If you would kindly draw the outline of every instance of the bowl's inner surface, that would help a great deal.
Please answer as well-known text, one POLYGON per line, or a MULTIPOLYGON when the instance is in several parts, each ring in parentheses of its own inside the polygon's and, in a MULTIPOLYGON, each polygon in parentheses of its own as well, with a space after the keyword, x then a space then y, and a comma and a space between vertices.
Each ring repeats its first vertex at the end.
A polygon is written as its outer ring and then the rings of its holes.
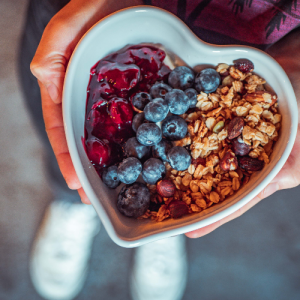
POLYGON ((288 95, 284 88, 285 83, 279 73, 277 65, 267 56, 258 51, 249 48, 235 47, 216 47, 205 44, 199 40, 184 26, 174 17, 163 12, 150 10, 146 12, 133 11, 129 13, 123 12, 108 19, 97 25, 86 35, 74 54, 68 71, 67 78, 69 83, 67 99, 72 99, 72 105, 68 105, 68 113, 72 135, 71 139, 75 146, 70 149, 77 173, 89 198, 100 215, 109 233, 114 231, 121 240, 135 240, 140 238, 198 222, 216 214, 237 203, 252 191, 252 196, 263 180, 270 172, 281 157, 289 140, 291 125, 291 105, 288 101, 288 95), (265 78, 268 84, 274 89, 278 96, 282 118, 282 126, 279 139, 275 145, 270 164, 252 176, 250 182, 227 200, 200 213, 192 214, 176 220, 169 220, 159 223, 149 220, 139 220, 128 218, 120 214, 116 208, 116 199, 121 186, 116 190, 110 190, 103 184, 88 159, 83 147, 82 138, 84 134, 84 125, 87 84, 88 86, 90 68, 99 60, 108 54, 118 50, 129 44, 138 44, 141 43, 157 43, 163 45, 167 52, 172 53, 171 57, 177 57, 175 64, 185 64, 195 69, 205 65, 215 66, 220 63, 232 64, 233 60, 241 58, 249 58, 254 64, 256 73, 265 78))

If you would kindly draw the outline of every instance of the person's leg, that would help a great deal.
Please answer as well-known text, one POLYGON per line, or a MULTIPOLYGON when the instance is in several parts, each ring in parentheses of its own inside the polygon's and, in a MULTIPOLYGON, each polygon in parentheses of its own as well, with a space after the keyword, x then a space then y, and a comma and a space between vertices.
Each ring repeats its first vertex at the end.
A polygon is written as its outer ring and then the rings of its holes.
POLYGON ((180 300, 184 293, 187 280, 187 270, 188 266, 184 235, 180 235, 173 237, 156 241, 142 246, 136 249, 134 257, 134 262, 130 279, 130 289, 133 300, 180 300))
POLYGON ((58 299, 63 300, 73 299, 80 291, 84 283, 94 237, 99 230, 99 220, 93 207, 81 203, 78 193, 69 189, 60 171, 46 133, 42 112, 40 92, 37 80, 31 73, 30 64, 37 48, 43 32, 50 20, 69 0, 30 0, 19 50, 19 77, 25 100, 33 123, 45 147, 47 162, 46 166, 49 184, 52 191, 54 200, 48 208, 33 245, 30 262, 30 273, 33 284, 39 294, 43 297, 50 300, 58 299))

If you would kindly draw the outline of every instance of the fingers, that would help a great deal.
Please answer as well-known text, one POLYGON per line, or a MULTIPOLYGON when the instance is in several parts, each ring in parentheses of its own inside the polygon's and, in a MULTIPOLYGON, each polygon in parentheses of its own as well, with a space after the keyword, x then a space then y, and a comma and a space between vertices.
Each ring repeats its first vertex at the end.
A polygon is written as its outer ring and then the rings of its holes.
POLYGON ((79 190, 78 188, 78 192, 82 202, 85 204, 86 204, 90 205, 91 203, 83 189, 84 188, 80 188, 79 190))
POLYGON ((61 103, 62 99, 62 92, 64 79, 68 62, 73 50, 81 36, 83 35, 83 25, 87 22, 87 18, 81 17, 75 13, 73 1, 72 1, 67 5, 57 14, 49 22, 44 31, 39 45, 30 66, 31 72, 46 88, 51 99, 56 103, 61 103))
POLYGON ((52 53, 47 53, 43 59, 36 55, 31 63, 30 67, 32 73, 39 81, 39 82, 43 84, 47 91, 50 97, 54 103, 62 103, 62 92, 67 63, 65 57, 61 55, 60 56, 56 55, 52 56, 51 57, 52 53))
POLYGON ((266 198, 278 190, 279 190, 279 185, 275 182, 276 183, 271 182, 267 187, 254 198, 252 200, 232 214, 214 223, 199 229, 186 233, 185 235, 190 238, 198 238, 210 233, 219 227, 228 222, 242 215, 243 214, 263 199, 266 198))
POLYGON ((221 222, 222 221, 218 221, 214 223, 199 229, 186 233, 184 234, 189 238, 197 238, 201 237, 210 233, 222 225, 221 222))
MULTIPOLYGON (((185 235, 190 238, 198 238, 208 234, 215 230, 219 227, 228 222, 240 216, 245 212, 243 207, 232 214, 216 222, 202 228, 186 233, 185 235)), ((255 198, 251 201, 256 201, 257 199, 255 198)))
POLYGON ((45 86, 40 83, 40 87, 42 100, 43 114, 45 123, 45 127, 50 143, 52 147, 57 160, 58 164, 63 176, 68 184, 69 188, 74 189, 80 189, 81 185, 73 165, 68 148, 64 130, 62 115, 62 109, 61 104, 56 104, 51 100, 45 87, 45 86))
POLYGON ((298 126, 298 131, 296 139, 292 150, 284 166, 272 181, 272 182, 276 182, 278 186, 278 190, 292 188, 298 186, 300 183, 300 158, 299 154, 300 148, 300 131, 298 126))
MULTIPOLYGON (((255 197, 259 199, 259 201, 264 199, 268 197, 277 191, 280 190, 278 183, 272 181, 271 183, 267 185, 267 187, 260 192, 260 193, 255 197)), ((249 204, 252 205, 248 208, 250 208, 254 205, 249 204)), ((247 203, 246 207, 248 205, 247 203)), ((251 201, 250 202, 251 204, 251 201)))

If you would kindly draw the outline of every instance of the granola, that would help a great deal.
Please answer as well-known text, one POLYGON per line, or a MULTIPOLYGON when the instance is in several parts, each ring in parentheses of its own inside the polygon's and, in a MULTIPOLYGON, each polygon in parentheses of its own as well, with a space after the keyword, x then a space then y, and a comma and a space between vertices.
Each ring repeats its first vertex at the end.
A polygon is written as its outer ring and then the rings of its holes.
POLYGON ((167 163, 167 179, 174 183, 176 190, 174 195, 168 198, 160 196, 154 186, 151 187, 151 202, 160 205, 157 211, 149 210, 140 218, 150 218, 159 222, 172 217, 178 217, 188 213, 198 213, 225 200, 247 184, 253 172, 257 171, 270 162, 270 158, 274 144, 277 140, 281 124, 281 115, 278 111, 277 95, 265 89, 266 81, 258 75, 251 72, 243 72, 233 66, 221 62, 216 68, 222 79, 221 84, 214 93, 200 92, 197 97, 196 108, 180 116, 188 123, 188 133, 182 140, 176 141, 173 145, 185 147, 191 152, 192 162, 186 171, 176 171, 167 163), (235 147, 245 147, 247 155, 242 164, 238 162, 240 152, 235 147), (237 131, 232 133, 232 128, 237 131))

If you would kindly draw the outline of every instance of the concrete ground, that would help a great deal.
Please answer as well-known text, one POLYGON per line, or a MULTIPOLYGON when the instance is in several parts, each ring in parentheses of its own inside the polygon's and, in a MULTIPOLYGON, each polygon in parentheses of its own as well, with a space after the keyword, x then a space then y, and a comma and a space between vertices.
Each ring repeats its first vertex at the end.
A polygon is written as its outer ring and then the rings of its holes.
MULTIPOLYGON (((200 239, 187 241, 189 260, 188 284, 183 300, 199 299, 204 300, 226 299, 235 300, 300 300, 300 186, 293 189, 279 192, 258 204, 247 213, 210 234, 200 239)), ((0 203, 0 300, 28 299, 33 300, 42 299, 35 291, 31 283, 28 271, 28 259, 31 245, 47 204, 51 201, 51 193, 48 187, 45 175, 43 150, 24 105, 17 80, 16 67, 17 48, 27 3, 23 0, 0 0, 1 17, 0 22, 0 133, 1 146, 0 167, 1 172, 0 183, 0 194, 2 195, 0 203)), ((98 299, 121 300, 129 299, 128 280, 131 258, 134 250, 121 248, 115 245, 106 234, 105 230, 101 230, 95 240, 87 282, 76 300, 94 300, 98 299)))

